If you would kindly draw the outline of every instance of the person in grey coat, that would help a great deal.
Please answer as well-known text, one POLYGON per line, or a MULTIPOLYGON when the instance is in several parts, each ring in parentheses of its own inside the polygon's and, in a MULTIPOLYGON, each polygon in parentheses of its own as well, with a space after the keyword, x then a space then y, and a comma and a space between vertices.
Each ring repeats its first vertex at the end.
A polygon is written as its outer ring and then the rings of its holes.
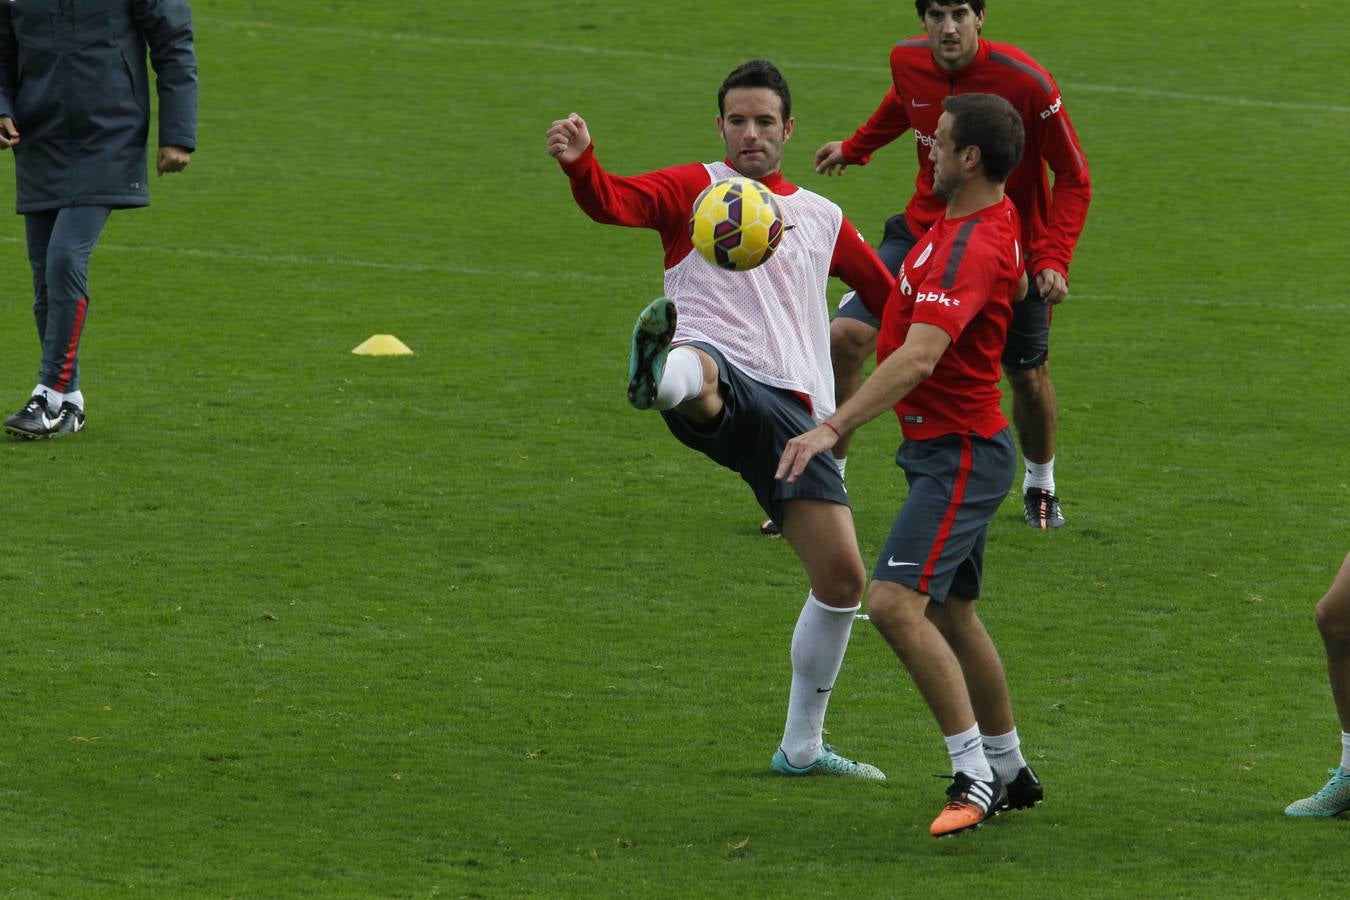
POLYGON ((190 8, 186 0, 0 0, 0 149, 13 149, 17 182, 16 211, 24 216, 29 260, 33 275, 35 320, 43 349, 38 383, 26 403, 2 427, 19 438, 51 437, 80 431, 86 421, 77 353, 89 306, 88 261, 111 210, 148 206, 149 60, 155 74, 159 121, 157 174, 183 171, 196 147, 197 70, 190 8))

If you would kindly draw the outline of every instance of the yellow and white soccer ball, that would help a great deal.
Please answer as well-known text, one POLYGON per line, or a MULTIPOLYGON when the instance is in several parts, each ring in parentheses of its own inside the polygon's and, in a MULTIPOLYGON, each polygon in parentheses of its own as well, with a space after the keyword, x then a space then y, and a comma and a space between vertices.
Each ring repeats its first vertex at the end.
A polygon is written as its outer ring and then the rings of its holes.
POLYGON ((784 224, 781 210, 772 192, 757 181, 744 177, 735 176, 716 181, 707 187, 696 200, 690 221, 691 240, 696 250, 709 262, 723 269, 743 271, 755 268, 770 259, 782 239, 784 224))

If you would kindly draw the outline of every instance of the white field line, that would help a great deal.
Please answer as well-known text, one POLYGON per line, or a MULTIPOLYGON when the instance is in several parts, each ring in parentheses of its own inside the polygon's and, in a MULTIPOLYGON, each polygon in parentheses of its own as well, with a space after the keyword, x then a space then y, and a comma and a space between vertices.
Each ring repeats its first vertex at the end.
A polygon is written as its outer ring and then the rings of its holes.
MULTIPOLYGON (((411 43, 425 46, 492 47, 526 52, 575 54, 661 61, 686 65, 704 63, 705 59, 693 56, 629 48, 585 46, 563 43, 517 41, 504 39, 444 36, 401 32, 376 32, 328 26, 298 26, 210 17, 202 20, 216 27, 320 35, 366 42, 376 38, 396 43, 411 43)), ((1350 114, 1350 104, 1324 103, 1196 93, 1131 85, 1110 85, 1070 82, 1060 84, 1071 96, 1077 92, 1122 94, 1184 102, 1256 108, 1350 114)), ((795 60, 780 60, 783 69, 810 69, 874 74, 885 69, 882 64, 873 65, 795 60)))
MULTIPOLYGON (((347 268, 484 277, 506 280, 515 279, 545 279, 558 283, 577 282, 600 283, 630 283, 647 281, 657 275, 614 274, 562 271, 538 271, 457 265, 453 263, 397 263, 341 257, 316 257, 288 254, 258 254, 206 249, 100 243, 97 252, 155 254, 238 263, 324 268, 347 268)), ((1072 293, 1069 301, 1101 303, 1165 303, 1172 305, 1203 307, 1270 307, 1268 300, 1223 300, 1192 297, 1163 297, 1088 293, 1072 293)), ((1279 305, 1279 310, 1328 311, 1345 312, 1350 309, 1350 297, 1343 302, 1279 305)), ((20 238, 0 237, 0 244, 18 245, 23 242, 20 238)))
MULTIPOLYGON (((158 246, 138 246, 101 242, 95 252, 162 254, 190 258, 271 265, 284 265, 304 267, 353 268, 419 273, 417 272, 499 278, 562 279, 600 282, 632 280, 630 276, 579 273, 547 272, 514 269, 500 269, 443 263, 391 262, 353 258, 304 256, 291 254, 258 254, 198 248, 181 248, 158 246)), ((0 236, 0 244, 21 245, 24 239, 0 236)))
POLYGON ((1114 93, 1178 101, 1254 108, 1337 113, 1350 113, 1350 105, 1289 101, 1268 100, 1246 97, 1201 94, 1131 86, 1103 85, 1069 82, 1062 87, 1070 93, 1114 93))

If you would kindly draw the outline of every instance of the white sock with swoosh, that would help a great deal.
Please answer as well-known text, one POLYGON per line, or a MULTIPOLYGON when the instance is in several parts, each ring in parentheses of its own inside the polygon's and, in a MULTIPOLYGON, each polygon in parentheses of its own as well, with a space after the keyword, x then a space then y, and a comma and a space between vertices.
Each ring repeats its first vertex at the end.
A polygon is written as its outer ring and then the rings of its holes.
POLYGON ((790 764, 799 767, 810 766, 822 753, 823 722, 828 702, 844 657, 858 605, 847 609, 830 607, 809 593, 794 630, 791 648, 793 672, 786 725, 781 747, 790 764))

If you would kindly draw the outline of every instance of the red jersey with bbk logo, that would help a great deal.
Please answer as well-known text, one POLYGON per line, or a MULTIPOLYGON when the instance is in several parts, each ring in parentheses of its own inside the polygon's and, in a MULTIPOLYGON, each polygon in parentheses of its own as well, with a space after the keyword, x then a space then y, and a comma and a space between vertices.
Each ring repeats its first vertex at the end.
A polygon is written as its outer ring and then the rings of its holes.
POLYGON ((952 341, 931 375, 908 393, 894 408, 906 439, 927 439, 955 433, 991 437, 1008 426, 1000 407, 1001 356, 1025 264, 1020 244, 1021 224, 1014 204, 1006 196, 1001 202, 964 217, 939 219, 909 252, 884 311, 875 351, 879 364, 903 344, 912 323, 926 323, 942 328, 952 341))
POLYGON ((918 234, 942 218, 946 204, 933 194, 933 163, 929 156, 945 96, 973 92, 991 93, 1003 97, 1018 111, 1025 129, 1025 150, 1004 188, 1022 216, 1024 251, 1030 258, 1033 272, 1049 267, 1067 275, 1077 241, 1084 226, 1092 191, 1088 165, 1054 79, 1035 60, 1015 46, 980 39, 976 57, 963 69, 953 72, 943 69, 934 59, 926 35, 904 40, 891 52, 892 85, 872 116, 843 146, 844 158, 851 163, 867 164, 873 153, 912 128, 915 134, 918 167, 913 194, 904 210, 911 233, 918 234), (1054 176, 1053 191, 1046 171, 1047 163, 1054 176))

